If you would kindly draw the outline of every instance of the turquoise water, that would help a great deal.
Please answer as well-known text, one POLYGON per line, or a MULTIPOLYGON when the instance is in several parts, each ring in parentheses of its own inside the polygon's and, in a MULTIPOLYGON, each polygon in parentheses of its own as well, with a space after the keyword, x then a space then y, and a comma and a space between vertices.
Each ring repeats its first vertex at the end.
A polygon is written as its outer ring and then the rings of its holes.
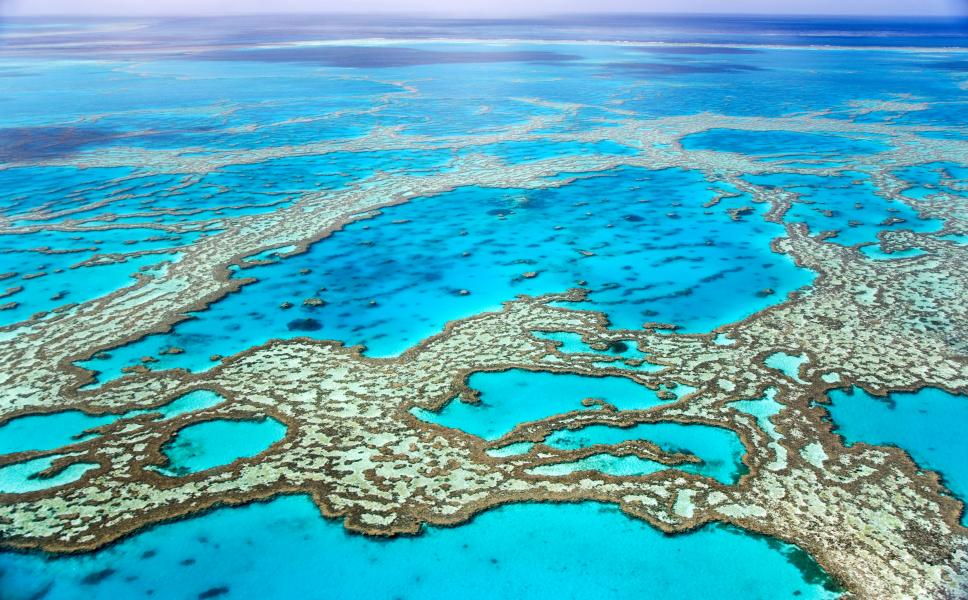
POLYGON ((53 267, 54 261, 48 254, 18 254, 0 254, 11 259, 6 266, 0 258, 0 269, 6 268, 5 273, 18 273, 19 277, 7 279, 1 283, 6 284, 6 288, 23 288, 0 300, 0 304, 14 303, 0 312, 0 326, 22 321, 37 313, 51 310, 63 305, 88 301, 135 283, 134 274, 145 268, 178 258, 175 254, 148 254, 118 263, 77 267, 53 267), (64 269, 59 272, 45 269, 64 269))
MULTIPOLYGON (((964 434, 964 423, 968 422, 968 397, 949 393, 935 388, 925 388, 915 393, 893 393, 883 397, 870 395, 860 388, 855 387, 848 390, 832 390, 827 394, 832 404, 828 408, 837 432, 844 437, 846 443, 884 444, 897 446, 907 451, 920 467, 939 472, 948 488, 961 500, 968 500, 968 439, 964 434)), ((968 514, 962 512, 962 523, 968 526, 968 514)))
POLYGON ((907 197, 917 200, 924 200, 931 196, 942 192, 962 196, 968 191, 964 183, 968 178, 968 168, 957 163, 943 162, 938 162, 906 167, 896 170, 892 174, 906 182, 911 186, 902 192, 907 197))
POLYGON ((33 415, 16 418, 0 427, 0 454, 7 454, 32 450, 42 451, 58 448, 89 437, 82 435, 86 430, 115 421, 116 416, 91 416, 79 411, 67 411, 45 415, 33 415))
POLYGON ((868 257, 875 260, 893 260, 905 258, 913 258, 927 253, 919 248, 909 248, 888 253, 884 251, 877 245, 872 246, 864 246, 861 251, 868 257))
POLYGON ((604 369, 616 369, 649 372, 656 372, 666 368, 662 365, 652 363, 647 360, 648 353, 639 350, 636 343, 631 340, 617 340, 607 343, 603 349, 597 349, 584 342, 580 335, 568 332, 539 332, 533 332, 536 337, 553 341, 560 352, 568 354, 584 354, 599 355, 609 360, 593 361, 593 366, 604 369))
POLYGON ((576 430, 564 430, 553 433, 543 442, 550 446, 565 449, 583 448, 595 444, 617 444, 627 440, 645 440, 654 443, 667 452, 680 452, 694 455, 702 460, 702 464, 685 464, 675 467, 681 470, 714 478, 723 483, 732 484, 746 471, 741 459, 745 451, 737 434, 731 430, 701 425, 686 425, 675 423, 652 423, 638 425, 625 429, 595 425, 576 430))
POLYGON ((96 554, 54 559, 36 555, 0 554, 0 581, 11 600, 26 600, 43 591, 47 600, 141 598, 176 599, 208 597, 254 599, 270 597, 393 598, 452 598, 456 589, 463 598, 651 598, 688 599, 712 596, 729 600, 825 599, 837 596, 815 564, 798 549, 716 525, 686 535, 668 536, 607 506, 591 503, 568 505, 517 505, 491 510, 458 528, 428 528, 421 536, 383 541, 346 533, 338 522, 323 520, 309 498, 296 496, 240 508, 220 510, 144 532, 96 554), (689 576, 683 576, 682 567, 689 564, 689 576))
POLYGON ((165 418, 169 418, 180 415, 185 413, 198 411, 207 408, 212 407, 224 401, 224 398, 215 392, 210 390, 200 389, 185 394, 175 399, 171 402, 154 409, 147 409, 143 412, 158 412, 165 418))
MULTIPOLYGON (((619 410, 640 409, 663 403, 653 390, 622 377, 597 377, 529 371, 515 369, 496 373, 475 373, 469 377, 468 386, 479 393, 480 403, 470 404, 454 398, 437 413, 415 408, 415 415, 426 421, 461 430, 488 440, 494 440, 511 431, 515 425, 575 410, 597 410, 597 407, 582 406, 582 400, 589 398, 599 399, 612 404, 619 410)), ((684 387, 677 392, 684 395, 687 391, 684 387)))
POLYGON ((271 417, 258 421, 214 420, 192 424, 180 430, 161 449, 168 459, 168 465, 157 470, 167 475, 178 476, 193 473, 228 464, 238 459, 257 455, 285 436, 286 426, 271 417))
MULTIPOLYGON (((179 248, 230 229, 234 219, 292 207, 305 194, 361 189, 397 176, 431 177, 482 154, 496 165, 544 166, 546 176, 523 188, 465 186, 384 210, 286 258, 260 253, 272 263, 233 272, 258 279, 165 333, 104 351, 81 363, 108 382, 148 355, 159 359, 148 367, 200 370, 271 339, 304 336, 365 345, 368 356, 396 356, 452 321, 499 307, 506 300, 582 287, 589 298, 567 307, 602 311, 616 330, 665 321, 687 332, 710 332, 778 303, 815 276, 769 248, 785 226, 764 221, 768 208, 718 178, 719 168, 649 170, 649 121, 625 127, 625 119, 751 117, 821 114, 832 123, 928 126, 924 165, 887 165, 914 202, 932 203, 940 192, 964 196, 967 169, 939 145, 965 139, 963 78, 941 47, 965 45, 961 31, 921 29, 919 24, 824 20, 809 24, 773 18, 641 21, 631 17, 560 22, 373 22, 301 19, 298 27, 266 18, 253 26, 234 22, 152 21, 98 31, 95 22, 2 23, 6 35, 0 51, 0 75, 6 83, 0 114, 0 215, 10 220, 0 232, 0 282, 1 328, 41 311, 90 300, 130 285, 137 270, 180 255, 179 248), (111 265, 70 268, 98 254, 147 251, 160 252, 111 265), (591 156, 614 168, 590 173, 552 166, 591 156), (392 43, 297 44, 305 40, 408 37, 392 43), (661 41, 675 46, 637 46, 571 42, 580 39, 661 41), (432 41, 427 37, 501 39, 499 43, 432 41), (621 143, 599 140, 601 130, 625 132, 621 143), (876 106, 884 102, 922 104, 917 110, 876 106), (490 139, 513 129, 517 140, 490 139), (105 159, 110 166, 77 167, 105 159)), ((464 526, 388 542, 348 535, 303 497, 290 497, 159 526, 91 555, 61 558, 0 553, 0 598, 131 598, 302 597, 328 592, 334 597, 495 597, 826 598, 810 560, 789 547, 714 526, 671 538, 600 505, 516 506, 488 512, 464 526)), ((725 125, 684 137, 684 148, 744 155, 759 169, 807 170, 834 166, 847 171, 742 175, 749 181, 798 193, 783 221, 805 223, 812 233, 837 230, 830 244, 875 244, 883 231, 940 232, 942 224, 876 193, 866 163, 897 143, 889 136, 728 129, 725 125)), ((631 380, 510 371, 471 375, 480 405, 451 401, 438 413, 415 410, 418 417, 492 440, 524 422, 583 408, 582 398, 599 397, 623 409, 656 406, 665 400, 631 380)), ((965 450, 943 426, 964 422, 955 406, 934 400, 909 413, 899 394, 895 417, 861 404, 855 419, 838 399, 831 411, 845 436, 902 444, 926 468, 938 468, 955 494, 965 497, 958 458, 965 450)), ((743 470, 736 436, 710 426, 658 424, 624 430, 601 428, 555 433, 547 442, 573 448, 600 440, 643 439, 700 456, 704 463, 677 467, 730 484, 743 470)), ((185 428, 167 447, 171 476, 211 468, 260 452, 285 434, 281 422, 210 422, 185 428)), ((18 418, 0 427, 0 454, 65 448, 91 428, 136 414, 93 416, 70 411, 18 418)), ((566 353, 594 354, 597 367, 656 372, 646 352, 628 344, 596 349, 572 335, 545 332, 566 353)), ((16 491, 54 486, 81 476, 82 464, 46 480, 31 478, 46 462, 0 468, 0 489, 16 491)), ((757 419, 783 458, 769 417, 782 409, 771 394, 732 405, 757 419)), ((597 455, 581 465, 628 475, 663 468, 642 459, 597 455)), ((213 392, 196 392, 157 410, 164 419, 221 402, 213 392)), ((915 257, 872 245, 861 250, 871 261, 915 257)), ((767 364, 796 379, 792 357, 777 356, 767 364)), ((950 232, 943 239, 963 244, 964 232, 950 232)), ((727 168, 731 155, 709 153, 727 168)), ((528 451, 526 444, 491 454, 528 451)), ((720 333, 715 344, 736 343, 720 333)))
POLYGON ((572 462, 558 463, 541 465, 527 469, 529 473, 548 476, 564 476, 580 472, 595 471, 614 476, 632 477, 645 476, 668 469, 669 467, 656 461, 635 456, 618 456, 606 453, 588 456, 572 462))
POLYGON ((85 472, 98 466, 97 464, 91 463, 76 462, 66 467, 49 477, 38 477, 42 472, 51 467, 53 462, 61 456, 53 455, 10 464, 0 467, 0 493, 6 493, 17 494, 47 489, 70 483, 80 478, 85 472))
POLYGON ((799 374, 802 367, 809 362, 806 354, 798 355, 793 355, 782 352, 777 352, 767 357, 764 362, 766 366, 777 370, 781 372, 789 378, 799 383, 806 383, 800 378, 799 374))
POLYGON ((818 161, 825 166, 842 166, 844 157, 884 152, 888 147, 883 140, 883 136, 849 137, 834 135, 776 130, 772 131, 753 131, 718 129, 713 129, 686 136, 681 141, 683 147, 689 150, 709 150, 731 152, 754 156, 761 159, 790 161, 799 160, 818 161))
MULTIPOLYGON (((479 393, 480 402, 472 404, 456 399, 450 401, 437 413, 415 407, 412 414, 425 421, 461 430, 488 440, 497 440, 519 424, 575 410, 599 410, 598 405, 586 406, 581 402, 589 397, 610 403, 620 410, 642 409, 669 401, 660 399, 655 392, 628 379, 617 377, 596 377, 516 370, 493 373, 475 373, 468 379, 468 386, 479 393)), ((654 443, 667 452, 681 452, 694 455, 703 462, 674 467, 685 471, 715 478, 725 483, 732 483, 746 470, 741 461, 745 450, 737 435, 733 431, 700 425, 682 425, 674 423, 655 423, 624 429, 605 426, 590 426, 579 430, 554 432, 544 441, 548 446, 564 449, 584 448, 596 444, 617 444, 627 440, 643 439, 654 443)), ((657 462, 633 456, 617 456, 598 454, 574 462, 543 466, 532 469, 536 474, 562 475, 581 470, 594 470, 615 475, 647 475, 670 467, 657 462)), ((506 456, 528 452, 532 444, 520 443, 489 451, 492 456, 506 456)), ((694 388, 679 386, 672 390, 677 398, 687 395, 694 388)))
POLYGON ((887 200, 877 194, 868 177, 862 174, 849 172, 838 176, 823 176, 800 174, 787 174, 751 175, 743 177, 754 184, 780 187, 798 193, 798 198, 784 216, 785 221, 806 223, 813 234, 825 231, 836 231, 837 235, 827 241, 844 245, 852 245, 864 242, 878 242, 877 234, 882 231, 894 229, 904 229, 919 232, 930 232, 940 230, 943 222, 932 219, 921 219, 913 209, 902 203, 887 200))
POLYGON ((953 242, 959 245, 968 245, 968 234, 950 234, 948 235, 941 236, 937 239, 953 242))
POLYGON ((783 406, 775 400, 776 388, 769 388, 762 398, 750 400, 742 400, 729 403, 738 410, 755 417, 760 428, 766 432, 772 437, 777 438, 779 434, 770 420, 771 417, 779 413, 783 406))
POLYGON ((777 388, 768 388, 762 398, 757 399, 734 401, 729 404, 737 410, 754 417, 759 428, 766 433, 771 440, 769 444, 770 448, 775 455, 774 460, 766 467, 774 469, 786 467, 787 461, 787 449, 778 443, 783 437, 777 430, 771 419, 783 409, 783 405, 776 401, 775 397, 777 392, 777 388))
MULTIPOLYGON (((72 167, 54 166, 7 170, 0 174, 0 180, 11 186, 15 201, 7 211, 11 216, 20 216, 13 222, 19 226, 51 225, 133 223, 156 228, 159 234, 165 234, 164 226, 177 226, 188 231, 200 221, 216 218, 229 212, 232 207, 252 207, 249 213, 267 212, 295 200, 295 192, 311 188, 300 188, 299 184, 312 174, 309 183, 328 184, 345 181, 347 177, 338 178, 340 160, 335 158, 328 161, 330 179, 322 179, 322 174, 315 174, 312 162, 289 159, 305 169, 300 178, 287 179, 287 185, 267 185, 265 181, 245 173, 252 170, 230 165, 220 170, 203 175, 169 174, 151 174, 124 169, 86 169, 82 172, 92 179, 85 182, 72 167), (40 184, 25 186, 23 181, 13 175, 36 178, 40 184), (80 178, 76 187, 64 184, 80 178)), ((275 165, 279 172, 284 172, 286 164, 275 165)), ((64 231, 65 236, 75 235, 76 231, 64 231)), ((124 230, 116 230, 117 235, 124 235, 124 230)))
POLYGON ((471 151, 497 156, 512 164, 518 164, 562 156, 601 155, 615 155, 624 156, 637 154, 637 149, 607 141, 591 143, 569 142, 525 141, 516 141, 472 147, 471 151))
POLYGON ((74 410, 40 415, 31 415, 15 418, 0 426, 0 455, 31 450, 36 451, 50 450, 92 437, 97 434, 84 434, 90 429, 113 422, 119 419, 146 413, 160 413, 162 418, 169 418, 188 412, 193 412, 216 405, 223 400, 221 396, 209 390, 197 390, 183 395, 166 404, 155 409, 131 411, 122 415, 114 414, 95 416, 74 410))
POLYGON ((590 354, 598 354, 635 361, 644 359, 647 355, 638 348, 636 342, 629 340, 621 340, 610 343, 603 349, 598 349, 585 342, 580 334, 569 332, 540 331, 532 333, 537 337, 554 341, 561 352, 567 353, 590 354))
POLYGON ((649 321, 673 322, 686 331, 706 331, 721 323, 740 319, 785 297, 785 293, 810 283, 812 274, 770 250, 770 240, 783 234, 782 227, 758 220, 767 206, 751 204, 753 215, 734 222, 726 209, 749 204, 745 196, 722 201, 711 211, 702 206, 716 190, 699 174, 676 169, 658 171, 624 168, 602 175, 584 178, 565 187, 540 190, 468 188, 386 209, 384 215, 352 225, 313 246, 308 252, 277 263, 244 270, 240 275, 260 279, 165 333, 111 351, 111 358, 83 361, 82 366, 100 372, 99 381, 110 380, 148 354, 160 359, 151 368, 207 369, 212 353, 228 356, 273 338, 308 336, 365 345, 372 356, 395 355, 440 330, 447 321, 494 309, 519 294, 534 295, 585 287, 590 299, 572 306, 605 311, 614 326, 634 329, 649 321), (182 355, 159 355, 170 345, 185 349, 182 355), (325 305, 304 306, 309 298, 319 298, 325 305), (369 259, 358 260, 362 248, 369 259))
POLYGON ((62 210, 74 208, 87 202, 93 202, 107 199, 113 195, 123 193, 125 181, 132 175, 133 169, 127 167, 82 169, 74 167, 20 167, 0 170, 0 183, 8 195, 2 209, 4 215, 14 215, 49 206, 62 210))

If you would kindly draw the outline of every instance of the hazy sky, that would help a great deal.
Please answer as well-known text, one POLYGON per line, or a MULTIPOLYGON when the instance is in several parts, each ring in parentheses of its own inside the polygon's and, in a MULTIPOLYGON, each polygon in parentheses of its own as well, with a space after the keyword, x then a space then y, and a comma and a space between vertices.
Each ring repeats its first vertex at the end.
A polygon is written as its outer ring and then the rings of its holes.
POLYGON ((353 12, 357 13, 384 12, 404 13, 412 12, 453 15, 505 17, 547 14, 607 12, 695 12, 718 13, 906 15, 968 15, 968 0, 347 0, 31 0, 0 0, 0 11, 7 14, 90 14, 105 15, 194 14, 221 14, 299 12, 353 12))

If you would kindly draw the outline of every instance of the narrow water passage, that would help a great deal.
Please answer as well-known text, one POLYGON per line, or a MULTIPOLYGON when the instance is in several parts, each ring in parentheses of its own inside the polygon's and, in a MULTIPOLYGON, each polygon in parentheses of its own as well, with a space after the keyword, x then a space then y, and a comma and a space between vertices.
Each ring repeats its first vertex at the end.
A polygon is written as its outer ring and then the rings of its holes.
MULTIPOLYGON (((741 460, 745 450, 737 434, 731 430, 703 425, 687 425, 675 423, 651 423, 634 426, 626 429, 596 425, 576 430, 563 430, 555 432, 545 440, 546 444, 555 448, 568 449, 584 448, 596 444, 616 444, 629 440, 644 440, 654 443, 667 453, 681 452, 694 455, 702 460, 702 464, 684 464, 673 467, 684 471, 712 477, 726 484, 734 483, 746 470, 741 460)), ((670 467, 659 465, 663 469, 670 467)))

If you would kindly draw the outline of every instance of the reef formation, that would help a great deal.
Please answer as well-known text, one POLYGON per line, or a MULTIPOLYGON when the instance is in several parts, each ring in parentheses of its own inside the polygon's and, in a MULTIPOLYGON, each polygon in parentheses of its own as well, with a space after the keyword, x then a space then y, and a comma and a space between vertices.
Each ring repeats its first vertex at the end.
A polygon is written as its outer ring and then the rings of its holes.
MULTIPOLYGON (((968 266, 965 246, 946 238, 968 231, 968 196, 939 188, 927 199, 913 200, 895 173, 902 167, 942 163, 968 164, 968 142, 932 137, 941 128, 832 118, 822 113, 785 117, 739 117, 711 113, 643 119, 610 105, 594 107, 608 115, 609 125, 566 133, 553 130, 588 106, 517 98, 544 110, 525 124, 474 135, 415 135, 393 127, 375 129, 360 138, 206 153, 119 145, 60 157, 38 156, 9 166, 129 167, 192 179, 229 165, 252 164, 275 158, 380 151, 464 150, 443 169, 422 173, 376 173, 341 189, 303 193, 291 203, 257 214, 148 224, 160 234, 209 232, 138 275, 136 283, 108 295, 44 312, 0 329, 0 422, 70 410, 121 416, 65 447, 0 456, 0 466, 53 456, 43 476, 54 476, 74 464, 90 466, 75 480, 46 489, 0 495, 0 539, 7 548, 70 552, 94 550, 147 526, 213 508, 298 493, 308 493, 325 516, 343 520, 347 529, 369 535, 418 534, 423 524, 456 525, 493 506, 514 502, 604 501, 669 533, 684 532, 710 522, 726 522, 803 547, 851 595, 861 598, 951 598, 968 596, 968 531, 960 522, 964 504, 948 492, 937 474, 921 469, 902 448, 845 443, 834 431, 824 406, 828 390, 856 385, 875 395, 934 386, 960 395, 968 392, 968 266), (250 282, 244 270, 263 263, 265 252, 296 256, 350 223, 369 219, 388 207, 470 186, 535 189, 569 185, 578 174, 601 173, 628 166, 652 170, 677 168, 700 173, 710 183, 725 183, 767 207, 765 220, 784 226, 771 248, 816 274, 813 282, 740 321, 722 325, 709 334, 677 333, 673 324, 647 322, 637 329, 614 329, 601 313, 569 307, 589 293, 578 283, 555 294, 508 299, 503 308, 457 320, 397 357, 373 359, 356 346, 306 337, 274 340, 221 360, 203 372, 141 368, 99 385, 75 363, 171 327, 250 282), (663 402, 648 408, 621 410, 607 402, 589 398, 585 408, 521 424, 491 441, 417 418, 418 411, 439 411, 450 401, 478 402, 467 381, 471 374, 514 370, 625 378, 655 391, 663 402), (860 172, 870 178, 877 196, 944 224, 938 231, 882 230, 877 237, 885 253, 920 250, 910 258, 872 260, 859 245, 831 244, 838 232, 814 230, 784 217, 801 200, 798 192, 743 177, 778 173, 831 177, 860 172), (744 471, 734 485, 675 468, 701 459, 642 440, 564 450, 543 443, 554 432, 668 422, 729 429, 742 439, 744 471), (284 437, 259 454, 199 472, 167 475, 164 448, 186 426, 214 420, 259 421, 268 417, 286 425, 284 437), (686 148, 685 137, 717 130, 822 134, 863 141, 875 136, 888 144, 884 151, 840 157, 840 164, 758 160, 743 153, 686 148), (637 149, 635 153, 558 156, 517 163, 474 151, 479 145, 525 142, 609 142, 637 149), (540 468, 602 455, 637 457, 663 466, 651 474, 626 476, 586 470, 558 474, 540 468), (221 402, 166 418, 155 410, 197 389, 218 393, 221 402), (637 349, 654 368, 636 368, 603 351, 618 344, 637 349), (572 332, 595 352, 567 352, 545 333, 572 332), (794 371, 769 367, 771 356, 796 357, 794 371), (766 413, 742 409, 752 403, 770 404, 766 413), (500 450, 529 442, 524 452, 500 450)), ((117 230, 132 226, 108 216, 62 215, 56 226, 46 222, 56 213, 42 206, 32 214, 1 218, 6 232, 117 230)), ((387 82, 398 88, 369 110, 380 111, 398 96, 417 95, 417 84, 387 82)), ((157 252, 137 249, 90 258, 97 263, 123 262, 157 252)), ((917 104, 898 102, 887 107, 859 105, 858 116, 874 110, 917 111, 917 104)), ((755 218, 748 207, 730 210, 732 219, 755 218)))

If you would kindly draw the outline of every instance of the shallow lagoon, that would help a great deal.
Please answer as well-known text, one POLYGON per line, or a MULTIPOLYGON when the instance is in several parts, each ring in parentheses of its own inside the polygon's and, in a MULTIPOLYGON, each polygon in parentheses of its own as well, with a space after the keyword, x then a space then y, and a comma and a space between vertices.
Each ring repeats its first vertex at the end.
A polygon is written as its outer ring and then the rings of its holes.
MULTIPOLYGON (((907 451, 919 466, 940 472, 945 484, 962 501, 968 499, 968 437, 964 435, 964 424, 968 422, 968 397, 949 393, 935 388, 925 388, 915 393, 892 393, 884 397, 874 396, 855 386, 849 390, 832 390, 827 394, 832 403, 828 408, 837 432, 843 436, 847 444, 858 443, 895 445, 907 451)), ((968 513, 962 512, 962 523, 968 526, 968 513)))
POLYGON ((54 461, 61 457, 58 455, 41 457, 7 465, 0 467, 0 493, 7 493, 18 494, 42 490, 68 484, 77 480, 87 471, 97 467, 95 463, 76 462, 60 470, 51 477, 37 477, 41 473, 51 467, 54 461))
POLYGON ((200 389, 185 394, 158 408, 132 411, 122 414, 90 415, 77 410, 64 411, 40 415, 31 415, 15 418, 0 426, 0 455, 26 451, 40 451, 58 448, 86 439, 97 434, 88 430, 125 418, 147 413, 158 413, 161 418, 169 418, 189 412, 197 411, 216 405, 224 399, 213 391, 200 389))
MULTIPOLYGON (((643 409, 669 401, 660 399, 654 391, 629 379, 617 376, 599 377, 531 371, 513 369, 508 371, 488 373, 474 373, 468 380, 468 387, 478 392, 480 401, 472 405, 455 398, 436 413, 416 408, 415 414, 421 419, 448 427, 456 428, 488 440, 495 440, 508 433, 518 424, 576 410, 595 409, 581 404, 587 398, 598 399, 613 405, 620 410, 643 409)), ((681 387, 678 391, 683 395, 692 388, 681 387)))
POLYGON ((720 129, 712 129, 686 136, 681 141, 683 148, 690 150, 709 150, 738 153, 757 157, 761 160, 778 160, 789 161, 798 160, 817 161, 825 165, 840 166, 845 158, 855 155, 874 154, 888 149, 883 140, 883 136, 847 137, 839 135, 797 132, 776 130, 770 131, 755 131, 720 129))
MULTIPOLYGON (((516 425, 575 410, 599 410, 599 405, 583 405, 583 399, 594 399, 609 403, 619 410, 645 409, 683 397, 695 389, 688 386, 674 388, 670 399, 662 399, 652 390, 622 377, 596 377, 518 370, 473 374, 468 380, 468 386, 479 393, 479 402, 471 404, 453 398, 438 413, 418 408, 412 411, 415 416, 425 421, 460 430, 493 441, 512 431, 516 425)), ((626 428, 595 425, 576 430, 553 431, 543 442, 549 446, 566 450, 583 448, 596 444, 611 445, 630 440, 647 440, 667 452, 693 454, 703 462, 670 467, 657 462, 633 456, 594 455, 575 462, 543 466, 531 470, 539 474, 562 475, 581 470, 593 470, 615 475, 644 475, 671 468, 715 478, 724 483, 733 483, 746 470, 741 460, 745 450, 738 436, 730 430, 702 425, 684 425, 676 423, 648 423, 626 428)), ((491 456, 506 457, 529 452, 531 443, 515 443, 488 451, 491 456)))
POLYGON ((610 506, 591 503, 567 505, 513 505, 486 512, 465 525, 452 528, 429 527, 422 536, 384 541, 348 534, 339 523, 323 519, 307 496, 294 496, 240 508, 224 509, 140 533, 96 554, 54 559, 36 555, 0 554, 0 587, 12 591, 9 600, 26 600, 45 590, 45 600, 77 598, 222 598, 254 599, 270 597, 397 598, 452 598, 457 589, 464 598, 660 598, 691 600, 711 597, 741 600, 796 598, 808 600, 838 597, 814 562, 796 548, 720 526, 709 526, 690 534, 668 536, 610 506), (683 575, 683 565, 689 565, 688 577, 683 575))
POLYGON ((48 272, 44 270, 64 258, 51 259, 47 254, 0 254, 0 268, 25 267, 33 270, 3 281, 8 292, 13 288, 23 288, 0 299, 0 303, 8 306, 0 312, 0 326, 21 322, 38 313, 48 311, 72 303, 80 303, 101 297, 126 286, 135 284, 135 275, 144 269, 163 262, 177 259, 177 253, 169 254, 147 254, 110 264, 84 266, 73 268, 68 267, 48 272))
POLYGON ((179 431, 161 449, 170 462, 165 467, 158 469, 161 473, 172 476, 179 476, 229 464, 238 459, 254 456, 262 452, 284 437, 287 427, 273 418, 266 418, 260 421, 234 420, 213 420, 192 424, 179 431))
POLYGON ((239 276, 260 279, 175 327, 171 334, 157 335, 110 351, 111 358, 84 361, 83 366, 101 372, 101 381, 113 378, 148 354, 160 359, 151 368, 207 369, 212 354, 228 356, 273 338, 309 336, 366 345, 369 356, 395 355, 439 331, 447 321, 498 308, 519 294, 539 295, 584 286, 589 292, 588 300, 570 306, 606 312, 615 327, 639 329, 647 321, 672 322, 689 331, 706 331, 782 300, 786 293, 810 283, 812 274, 770 250, 770 240, 783 235, 783 227, 761 221, 764 205, 751 204, 747 197, 727 198, 711 209, 702 204, 729 188, 709 185, 698 173, 676 170, 618 169, 607 174, 582 178, 564 187, 536 190, 468 188, 386 209, 383 215, 353 224, 312 246, 308 252, 273 264, 239 271, 239 276), (733 221, 727 209, 749 206, 751 214, 733 221), (174 345, 186 351, 180 355, 160 355, 161 351, 174 345))
POLYGON ((667 452, 680 452, 692 454, 701 459, 703 463, 676 465, 676 469, 714 478, 723 483, 732 484, 747 470, 741 459, 745 451, 737 434, 731 430, 697 424, 687 425, 676 423, 648 423, 625 429, 596 425, 576 430, 566 430, 555 432, 545 440, 546 444, 556 448, 571 449, 588 447, 593 444, 616 444, 628 440, 642 439, 654 443, 667 452))
MULTIPOLYGON (((121 173, 117 178, 76 184, 61 189, 60 179, 74 180, 73 170, 62 167, 49 167, 34 170, 10 169, 13 173, 47 182, 48 188, 30 189, 38 198, 57 198, 65 192, 65 198, 42 205, 28 204, 28 208, 44 209, 28 218, 15 221, 19 225, 63 224, 68 221, 86 221, 90 225, 130 224, 191 226, 193 222, 269 212, 293 203, 301 194, 339 190, 375 175, 390 176, 401 171, 416 175, 446 171, 454 156, 453 150, 445 149, 376 151, 336 151, 318 155, 288 156, 247 163, 225 165, 204 175, 186 174, 144 175, 121 173)), ((123 228, 99 233, 108 242, 130 235, 123 228)), ((18 176, 6 176, 15 187, 24 187, 18 176)), ((71 231, 62 233, 64 237, 78 234, 71 231)), ((578 151, 586 148, 576 144, 578 151)), ((0 170, 0 183, 4 180, 0 170)))
POLYGON ((942 221, 920 218, 915 210, 899 202, 887 200, 876 194, 869 178, 861 173, 846 172, 837 176, 823 176, 789 173, 744 176, 749 182, 759 185, 779 187, 799 194, 783 218, 786 222, 804 222, 813 234, 825 231, 836 231, 837 235, 826 241, 843 245, 851 245, 867 242, 878 242, 877 233, 887 230, 911 230, 917 232, 932 232, 941 229, 942 221))

